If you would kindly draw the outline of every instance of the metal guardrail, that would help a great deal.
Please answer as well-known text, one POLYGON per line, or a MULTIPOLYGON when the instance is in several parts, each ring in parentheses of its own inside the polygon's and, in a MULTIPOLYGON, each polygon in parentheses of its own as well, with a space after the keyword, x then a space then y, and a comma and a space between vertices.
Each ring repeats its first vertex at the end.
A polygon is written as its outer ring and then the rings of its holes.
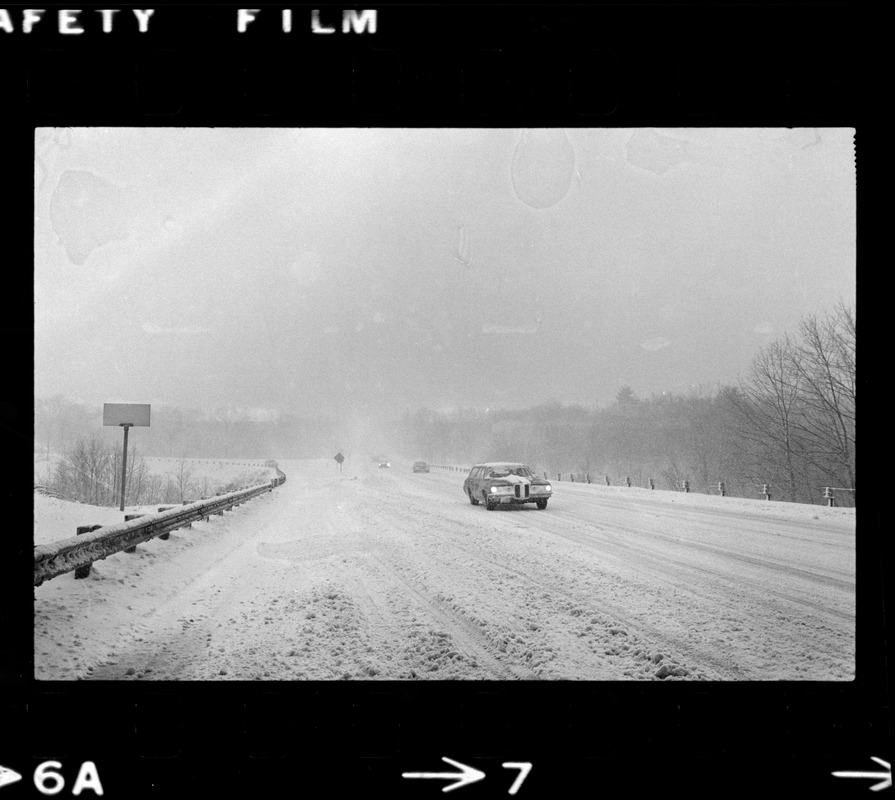
POLYGON ((73 537, 34 547, 34 586, 39 586, 44 582, 67 572, 88 569, 93 562, 134 547, 153 538, 162 536, 189 525, 194 521, 205 520, 212 514, 219 514, 269 491, 285 482, 286 476, 277 468, 278 476, 266 483, 194 502, 177 508, 152 514, 144 514, 140 518, 106 526, 90 526, 94 529, 73 537))

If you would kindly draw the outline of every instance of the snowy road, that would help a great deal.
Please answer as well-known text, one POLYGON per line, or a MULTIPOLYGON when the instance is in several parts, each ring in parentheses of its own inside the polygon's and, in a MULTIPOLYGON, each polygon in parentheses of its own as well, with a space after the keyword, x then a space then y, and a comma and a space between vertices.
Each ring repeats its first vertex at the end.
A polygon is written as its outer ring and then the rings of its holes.
POLYGON ((366 462, 346 463, 341 474, 331 461, 281 463, 289 481, 274 492, 209 521, 96 564, 91 581, 62 576, 35 590, 35 678, 216 680, 315 679, 851 680, 854 675, 855 581, 855 512, 842 509, 559 482, 547 511, 532 506, 491 512, 468 504, 459 472, 412 473, 403 462, 386 471, 366 462))

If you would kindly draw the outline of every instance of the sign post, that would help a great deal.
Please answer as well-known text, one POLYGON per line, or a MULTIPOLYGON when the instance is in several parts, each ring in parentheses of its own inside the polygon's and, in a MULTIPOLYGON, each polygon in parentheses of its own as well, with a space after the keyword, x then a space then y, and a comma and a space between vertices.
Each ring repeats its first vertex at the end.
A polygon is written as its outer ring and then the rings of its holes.
POLYGON ((135 426, 150 427, 150 404, 123 404, 105 403, 103 409, 103 426, 116 426, 124 428, 124 438, 120 495, 120 511, 124 511, 126 491, 126 481, 127 453, 129 428, 135 426))
POLYGON ((339 464, 340 470, 340 474, 342 470, 342 464, 344 460, 344 456, 339 451, 334 457, 334 458, 337 462, 339 464))
POLYGON ((120 423, 124 431, 124 438, 122 464, 121 484, 120 511, 124 512, 126 478, 127 456, 128 438, 129 428, 133 425, 126 423, 120 423))

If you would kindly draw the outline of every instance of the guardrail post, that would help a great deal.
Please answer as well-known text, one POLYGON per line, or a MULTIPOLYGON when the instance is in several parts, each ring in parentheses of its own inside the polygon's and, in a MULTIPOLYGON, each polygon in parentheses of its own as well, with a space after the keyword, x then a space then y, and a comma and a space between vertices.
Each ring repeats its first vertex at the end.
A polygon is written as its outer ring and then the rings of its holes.
MULTIPOLYGON (((158 507, 158 512, 162 512, 176 507, 173 505, 168 505, 164 506, 158 507)), ((160 534, 158 538, 164 540, 168 540, 171 532, 167 532, 169 533, 160 534)))
POLYGON ((769 484, 763 484, 762 487, 762 494, 764 494, 766 500, 770 500, 771 496, 769 488, 769 484))
POLYGON ((586 471, 585 476, 586 481, 589 485, 591 482, 591 480, 590 473, 586 471))
MULTIPOLYGON (((83 579, 89 577, 92 567, 92 563, 84 566, 76 568, 74 574, 75 579, 83 579)), ((101 528, 101 525, 93 525, 91 526, 78 526, 76 529, 76 535, 81 535, 101 528)))
POLYGON ((721 480, 718 484, 718 489, 719 493, 722 497, 726 496, 726 490, 725 483, 721 480))
POLYGON ((648 480, 649 489, 652 490, 655 488, 654 481, 651 477, 648 480))
POLYGON ((557 482, 561 482, 561 473, 558 473, 557 476, 557 482))
POLYGON ((824 497, 827 501, 826 505, 829 507, 834 507, 835 501, 831 487, 824 487, 824 497))
POLYGON ((629 489, 631 486, 631 481, 629 476, 626 476, 625 480, 626 484, 626 485, 629 489))
POLYGON ((544 474, 544 479, 547 480, 548 480, 548 475, 546 471, 542 474, 544 474))
POLYGON ((574 483, 575 482, 574 477, 574 473, 571 473, 570 471, 570 481, 574 483))
MULTIPOLYGON (((126 514, 124 518, 125 522, 127 521, 145 516, 145 514, 126 514)), ((132 546, 134 547, 127 548, 122 552, 129 553, 136 553, 136 545, 132 546)))
POLYGON ((607 475, 605 475, 605 484, 606 486, 610 486, 611 485, 610 481, 610 477, 607 475))
POLYGON ((683 490, 685 493, 689 493, 690 489, 690 484, 689 480, 683 480, 682 485, 683 490))

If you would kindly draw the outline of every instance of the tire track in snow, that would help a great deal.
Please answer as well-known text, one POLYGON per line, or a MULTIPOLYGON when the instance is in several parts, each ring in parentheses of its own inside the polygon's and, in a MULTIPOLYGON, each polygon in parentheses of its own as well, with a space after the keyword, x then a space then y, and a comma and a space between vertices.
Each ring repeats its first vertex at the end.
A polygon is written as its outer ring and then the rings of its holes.
MULTIPOLYGON (((609 533, 615 544, 635 551, 637 560, 632 560, 632 568, 642 569, 644 559, 652 564, 653 578, 658 574, 665 583, 703 597, 719 607, 726 607, 730 613, 741 616, 746 606, 762 605, 774 612, 776 624, 801 625, 801 620, 794 620, 791 607, 793 603, 807 607, 829 618, 836 617, 835 627, 828 627, 823 623, 812 628, 813 633, 824 640, 812 640, 811 649, 823 651, 828 647, 842 650, 834 638, 845 634, 852 641, 853 632, 843 630, 841 621, 854 623, 854 615, 807 599, 778 591, 758 582, 745 579, 739 573, 735 576, 719 572, 703 565, 696 565, 657 555, 609 533), (672 580, 673 573, 667 568, 670 563, 692 574, 712 574, 734 588, 732 593, 705 593, 710 587, 703 581, 693 582, 691 577, 680 582, 672 580), (744 583, 750 583, 755 589, 747 595, 741 590, 744 583), (783 601, 785 605, 769 600, 768 594, 783 601)), ((650 637, 703 662, 708 662, 723 672, 735 672, 734 677, 744 677, 733 656, 723 659, 699 651, 679 638, 669 636, 667 632, 638 621, 635 626, 649 633, 650 637)), ((539 527, 550 533, 601 552, 606 552, 594 536, 569 530, 560 530, 551 523, 538 519, 539 527)), ((806 633, 792 628, 792 634, 804 638, 806 633)), ((591 519, 570 513, 575 518, 592 523, 591 519)), ((624 615, 624 610, 616 608, 615 613, 624 615)), ((756 615, 750 615, 750 622, 756 622, 756 615)), ((619 555, 615 549, 607 551, 613 555, 619 555)), ((638 529, 630 528, 630 533, 639 533, 638 529)), ((715 646, 724 646, 724 642, 717 642, 715 646)))
MULTIPOLYGON (((833 587, 854 591, 853 571, 829 567, 824 568, 830 575, 785 564, 766 558, 756 558, 734 550, 721 548, 702 542, 689 540, 641 527, 624 526, 613 522, 614 528, 625 532, 664 540, 686 548, 699 549, 763 568, 780 571, 833 587)), ((563 509, 562 514, 593 525, 593 518, 571 509, 563 509)), ((749 529, 748 533, 753 533, 810 542, 803 537, 790 537, 785 534, 749 529)), ((841 549, 849 551, 854 547, 842 545, 841 549)), ((700 520, 703 527, 709 524, 704 520, 700 520)), ((674 521, 679 521, 676 512, 674 521)), ((738 528, 738 533, 747 532, 738 528)), ((617 540, 623 543, 627 540, 617 540)), ((696 515, 690 514, 691 519, 696 515)))
MULTIPOLYGON (((773 663, 773 649, 786 646, 777 633, 781 628, 797 638, 808 654, 829 649, 840 662, 853 658, 853 630, 843 628, 842 623, 854 623, 854 614, 791 592, 772 589, 765 583, 713 570, 704 564, 689 563, 640 548, 627 562, 621 549, 629 550, 629 540, 603 528, 600 534, 605 537, 602 544, 592 535, 575 532, 576 521, 593 527, 595 514, 571 513, 571 509, 553 507, 553 513, 513 509, 505 516, 498 511, 488 515, 488 530, 491 534, 509 530, 500 520, 524 521, 547 535, 559 536, 630 565, 633 572, 642 571, 642 561, 648 561, 651 566, 644 574, 650 576, 649 585, 658 581, 674 589, 673 598, 676 603, 681 594, 703 598, 703 610, 710 604, 728 609, 721 616, 727 621, 715 631, 706 610, 700 613, 706 622, 697 629, 702 640, 695 646, 685 640, 693 631, 674 632, 674 627, 657 627, 632 616, 629 609, 601 598, 600 605, 665 647, 686 654, 686 659, 713 666, 727 676, 741 678, 756 674, 750 662, 773 663), (829 625, 808 621, 792 611, 794 604, 810 609, 829 621, 829 625), (772 613, 748 614, 748 608, 768 608, 772 613), (716 590, 718 580, 724 581, 733 591, 716 590), (774 637, 770 645, 763 639, 770 634, 774 637), (745 658, 747 670, 737 664, 745 658), (705 582, 705 576, 711 576, 714 582, 705 582)), ((418 518, 418 526, 425 530, 429 521, 437 531, 449 516, 428 514, 424 505, 412 501, 413 515, 418 518)), ((827 576, 817 575, 821 588, 837 588, 836 579, 826 580, 827 576)), ((458 504, 451 505, 450 523, 459 523, 458 504)), ((663 535, 662 540, 680 547, 681 543, 676 537, 663 535)), ((629 527, 629 532, 648 537, 650 532, 629 527)), ((676 516, 678 510, 665 504, 664 510, 676 516)), ((756 559, 755 567, 764 568, 763 559, 756 559)), ((773 524, 786 525, 789 520, 775 520, 773 524)), ((458 545, 459 537, 451 537, 451 545, 458 545)), ((723 513, 729 520, 737 519, 734 515, 723 513)), ((383 494, 386 503, 394 499, 383 494)), ((469 506, 465 503, 461 506, 469 513, 469 506)), ((665 615, 669 623, 675 618, 665 615)), ((806 579, 796 574, 793 579, 806 579)), ((626 511, 632 510, 619 504, 626 511)))
MULTIPOLYGON (((625 666, 632 668, 638 666, 640 659, 633 654, 633 650, 655 650, 655 643, 659 643, 663 652, 678 666, 683 668, 693 675, 702 674, 704 679, 719 679, 724 675, 732 672, 739 675, 740 669, 728 660, 706 655, 676 638, 668 635, 658 628, 639 619, 632 619, 630 610, 601 598, 599 602, 601 609, 600 622, 604 635, 597 638, 597 644, 601 647, 612 645, 620 629, 624 629, 630 645, 629 654, 635 661, 618 666, 618 670, 622 672, 625 666), (706 664, 717 670, 717 674, 713 674, 706 664), (615 619, 610 619, 602 610, 606 610, 615 619), (630 631, 638 632, 632 636, 630 631)), ((558 600, 566 600, 566 608, 572 612, 587 613, 593 623, 592 612, 581 612, 581 607, 593 606, 594 597, 583 590, 570 588, 567 575, 566 582, 550 583, 538 580, 527 573, 483 556, 481 552, 464 547, 452 538, 450 546, 473 556, 477 561, 486 563, 492 568, 518 577, 533 590, 546 591, 558 600)), ((421 517, 430 516, 443 523, 443 518, 423 509, 413 509, 412 518, 418 521, 421 517)), ((530 594, 529 599, 532 608, 543 608, 543 602, 538 602, 540 595, 530 594)), ((672 581, 668 584, 677 587, 672 581)))
MULTIPOLYGON (((816 612, 847 621, 854 621, 854 613, 844 612, 824 604, 773 589, 766 584, 738 573, 734 577, 728 572, 719 571, 703 564, 697 564, 666 556, 659 556, 644 547, 613 535, 614 546, 637 553, 638 558, 650 561, 660 572, 665 564, 673 564, 689 572, 700 574, 708 574, 720 579, 734 587, 741 595, 743 585, 750 585, 755 591, 752 599, 770 606, 766 596, 770 595, 787 602, 806 606, 816 612)), ((782 572, 792 577, 799 577, 832 588, 843 590, 851 594, 856 593, 854 580, 842 580, 825 576, 809 571, 734 553, 723 549, 686 541, 675 537, 613 523, 613 529, 641 536, 654 537, 678 545, 726 557, 756 566, 782 572)), ((596 549, 598 543, 591 535, 552 530, 553 534, 585 545, 596 549)), ((591 519, 580 513, 564 511, 563 515, 593 525, 591 519)))
MULTIPOLYGON (((498 646, 477 624, 427 592, 412 579, 401 574, 400 568, 388 570, 393 577, 414 596, 425 611, 435 617, 452 635, 486 664, 493 678, 502 679, 539 679, 537 675, 529 670, 520 669, 514 665, 504 664, 499 657, 498 646)), ((382 569, 388 569, 378 558, 374 556, 382 569)))
MULTIPOLYGON (((676 504, 649 497, 646 490, 634 488, 627 490, 633 493, 625 497, 617 494, 609 496, 599 491, 601 487, 596 484, 594 493, 583 493, 576 491, 582 484, 565 484, 576 487, 569 497, 586 498, 587 502, 600 506, 630 513, 642 513, 646 508, 666 513, 673 510, 676 518, 701 525, 707 524, 706 517, 720 518, 734 525, 741 532, 763 536, 769 536, 768 525, 775 524, 807 531, 812 536, 798 536, 792 533, 775 534, 785 538, 849 550, 854 546, 851 542, 842 543, 842 536, 854 536, 851 531, 835 530, 827 524, 816 524, 792 518, 784 514, 758 512, 764 525, 760 527, 750 523, 755 522, 750 517, 732 510, 727 510, 705 505, 692 506, 681 503, 676 504), (829 541, 818 542, 818 534, 834 538, 829 541)), ((703 495, 693 494, 698 497, 703 495)))
MULTIPOLYGON (((424 582, 414 578, 414 570, 419 564, 411 565, 404 550, 382 538, 377 538, 376 544, 388 557, 390 563, 386 563, 376 552, 371 554, 379 568, 400 584, 419 602, 426 612, 432 615, 487 665, 494 677, 501 679, 517 679, 539 680, 540 676, 525 664, 509 664, 502 656, 501 649, 502 643, 494 640, 480 624, 432 593, 424 582)), ((419 520, 415 513, 408 516, 405 504, 390 508, 385 520, 392 523, 396 517, 416 524, 419 520)), ((369 506, 358 506, 353 510, 356 515, 371 522, 379 522, 382 516, 371 514, 369 506)))
MULTIPOLYGON (((537 610, 538 629, 546 624, 546 614, 552 620, 556 617, 582 617, 576 622, 592 623, 576 634, 567 624, 561 627, 566 634, 580 637, 586 634, 593 656, 591 666, 605 664, 605 656, 609 656, 610 665, 620 677, 626 667, 633 669, 640 667, 644 657, 634 651, 650 651, 650 645, 623 629, 640 630, 648 629, 649 639, 660 640, 658 629, 638 621, 632 623, 630 611, 615 604, 608 604, 601 598, 599 611, 584 612, 584 608, 593 607, 594 597, 581 590, 571 592, 567 582, 548 583, 534 579, 528 574, 483 556, 482 552, 467 548, 458 543, 457 537, 435 536, 426 548, 427 566, 437 565, 442 574, 457 567, 456 553, 448 553, 436 563, 432 558, 436 551, 458 549, 472 556, 476 562, 515 576, 527 584, 526 602, 520 607, 537 610), (628 643, 625 652, 619 652, 619 635, 623 633, 628 643), (610 608, 612 614, 620 623, 609 618, 602 610, 610 608), (551 599, 545 603, 543 597, 545 589, 551 599), (592 630, 594 623, 600 630, 592 630)), ((462 525, 462 520, 449 520, 425 507, 405 502, 395 504, 394 498, 384 494, 379 505, 388 506, 388 521, 398 519, 412 523, 417 530, 426 530, 428 520, 443 531, 446 522, 462 525)), ((703 677, 713 677, 706 666, 694 667, 681 654, 681 646, 672 647, 673 640, 667 636, 661 638, 664 652, 679 670, 683 669, 692 674, 702 673, 703 677)), ((725 673, 732 671, 729 661, 717 661, 714 665, 725 673)), ((520 648, 539 649, 539 643, 527 641, 520 648)), ((481 576, 481 586, 493 583, 493 576, 481 576)), ((490 638, 492 645, 497 644, 498 650, 507 643, 490 638)), ((474 570, 472 564, 464 563, 463 572, 474 570)), ((544 512, 531 512, 541 518, 544 512)), ((703 657, 697 660, 703 663, 707 660, 703 657)), ((462 613, 451 609, 450 614, 462 613)), ((480 623, 474 623, 482 631, 480 623)))

